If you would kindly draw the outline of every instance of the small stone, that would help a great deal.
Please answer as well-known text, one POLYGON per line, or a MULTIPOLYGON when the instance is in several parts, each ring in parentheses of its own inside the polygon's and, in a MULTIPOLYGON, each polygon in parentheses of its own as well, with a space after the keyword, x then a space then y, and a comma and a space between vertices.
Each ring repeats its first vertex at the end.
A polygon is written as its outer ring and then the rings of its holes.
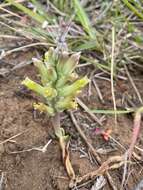
POLYGON ((17 149, 17 148, 16 144, 12 143, 8 143, 8 151, 11 152, 18 150, 17 149))

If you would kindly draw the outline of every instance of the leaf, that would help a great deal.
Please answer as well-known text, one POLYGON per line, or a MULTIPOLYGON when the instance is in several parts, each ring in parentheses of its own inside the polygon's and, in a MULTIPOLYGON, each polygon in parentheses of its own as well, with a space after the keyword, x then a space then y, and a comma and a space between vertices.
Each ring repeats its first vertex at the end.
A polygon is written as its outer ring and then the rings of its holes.
POLYGON ((42 5, 41 3, 40 3, 36 0, 31 0, 31 1, 36 8, 38 13, 40 14, 38 15, 42 15, 45 19, 46 20, 51 21, 52 20, 46 12, 46 11, 42 5))
POLYGON ((45 19, 44 17, 39 14, 34 12, 30 9, 24 6, 20 3, 16 2, 13 0, 7 0, 7 1, 17 8, 22 11, 26 14, 31 17, 35 20, 42 24, 44 23, 45 19))
POLYGON ((81 24, 84 28, 85 30, 92 39, 95 39, 95 34, 93 28, 92 29, 91 24, 87 15, 80 3, 79 0, 73 0, 74 3, 73 4, 76 11, 76 14, 81 24))
POLYGON ((93 113, 100 114, 111 114, 111 115, 116 113, 117 114, 126 114, 131 113, 135 111, 134 109, 126 110, 103 110, 91 109, 92 114, 93 113))
POLYGON ((140 12, 139 11, 136 7, 135 9, 135 6, 131 4, 128 0, 122 0, 127 7, 137 16, 143 20, 143 14, 140 12))
POLYGON ((98 42, 97 44, 97 40, 93 40, 91 41, 86 41, 81 43, 83 44, 78 45, 75 49, 75 51, 91 50, 94 50, 92 49, 97 50, 98 50, 98 51, 102 49, 100 48, 98 42))

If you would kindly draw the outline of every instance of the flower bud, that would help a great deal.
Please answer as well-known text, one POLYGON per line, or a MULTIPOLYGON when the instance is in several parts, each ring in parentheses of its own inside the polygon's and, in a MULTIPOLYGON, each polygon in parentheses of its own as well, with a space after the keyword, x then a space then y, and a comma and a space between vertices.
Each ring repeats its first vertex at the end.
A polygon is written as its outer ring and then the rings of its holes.
POLYGON ((62 72, 64 76, 65 75, 68 76, 73 72, 77 65, 80 57, 80 53, 73 53, 75 54, 71 55, 67 61, 68 62, 64 62, 66 63, 64 64, 62 72))
POLYGON ((48 77, 47 72, 46 66, 44 65, 42 61, 35 58, 32 59, 34 64, 38 69, 41 79, 42 84, 44 85, 48 83, 49 81, 48 77))
POLYGON ((56 65, 55 64, 56 58, 55 51, 53 47, 49 48, 49 50, 45 53, 45 57, 44 62, 47 67, 51 65, 52 66, 56 65))
POLYGON ((59 55, 59 59, 56 66, 58 73, 59 76, 62 76, 63 74, 63 69, 65 64, 69 58, 69 53, 64 51, 64 52, 61 53, 61 55, 59 55))

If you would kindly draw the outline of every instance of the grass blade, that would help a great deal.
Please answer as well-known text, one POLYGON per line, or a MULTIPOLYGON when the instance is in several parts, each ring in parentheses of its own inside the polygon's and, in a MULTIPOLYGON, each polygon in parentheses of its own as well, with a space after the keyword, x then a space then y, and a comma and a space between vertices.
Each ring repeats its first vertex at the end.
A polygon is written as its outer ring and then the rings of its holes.
POLYGON ((91 28, 91 24, 87 15, 80 3, 79 0, 75 0, 72 2, 74 2, 73 4, 76 11, 76 14, 81 24, 84 28, 85 30, 91 38, 95 38, 95 36, 92 26, 91 28))
POLYGON ((91 109, 92 113, 101 114, 112 114, 110 115, 114 114, 113 115, 116 113, 117 114, 126 114, 134 112, 134 109, 126 110, 100 110, 94 109, 96 110, 92 109, 94 110, 91 109))
POLYGON ((122 0, 127 7, 137 16, 142 19, 143 19, 143 14, 142 13, 138 11, 139 10, 134 7, 136 6, 134 6, 127 0, 122 0))
POLYGON ((20 3, 18 3, 13 0, 7 0, 7 1, 17 8, 22 11, 33 19, 37 21, 42 24, 43 24, 43 23, 45 20, 45 18, 39 14, 38 14, 34 12, 28 8, 24 6, 20 3))
POLYGON ((36 7, 37 11, 39 14, 40 15, 44 17, 46 21, 47 19, 50 23, 51 21, 51 19, 42 5, 43 4, 41 4, 36 0, 31 0, 32 4, 36 7))
POLYGON ((100 51, 101 49, 99 46, 99 45, 96 40, 91 40, 93 41, 86 41, 81 43, 83 44, 78 45, 75 49, 75 51, 91 50, 96 50, 100 51))

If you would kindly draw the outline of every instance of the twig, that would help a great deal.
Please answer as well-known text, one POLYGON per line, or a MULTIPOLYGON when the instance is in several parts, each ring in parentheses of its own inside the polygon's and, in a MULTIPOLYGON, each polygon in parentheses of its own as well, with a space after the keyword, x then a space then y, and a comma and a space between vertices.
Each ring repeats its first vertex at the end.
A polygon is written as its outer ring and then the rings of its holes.
MULTIPOLYGON (((125 181, 126 181, 126 175, 128 171, 127 163, 128 162, 125 162, 123 171, 122 180, 121 186, 120 189, 121 190, 123 189, 125 181)), ((125 154, 125 160, 127 161, 128 157, 127 151, 125 154)))
POLYGON ((103 104, 104 102, 103 97, 99 88, 94 78, 93 80, 92 80, 98 94, 99 98, 100 99, 103 104))
POLYGON ((1 142, 0 141, 0 145, 10 141, 11 140, 19 136, 28 131, 29 130, 25 130, 25 131, 19 133, 1 142))
MULTIPOLYGON (((87 181, 91 179, 93 179, 98 176, 101 175, 103 175, 107 171, 111 169, 115 169, 121 167, 123 164, 123 157, 121 156, 114 156, 110 158, 102 164, 99 168, 99 169, 96 170, 86 174, 87 175, 85 175, 81 177, 76 178, 75 184, 78 185, 76 184, 81 184, 83 182, 87 181), (110 165, 115 162, 119 162, 117 166, 117 164, 110 165)), ((118 189, 115 187, 114 185, 114 189, 118 189)), ((72 183, 71 186, 73 185, 72 183)))
POLYGON ((22 17, 15 13, 7 9, 0 7, 0 9, 8 13, 13 16, 15 16, 21 19, 22 17))
POLYGON ((76 98, 78 104, 91 116, 94 121, 95 121, 100 125, 102 125, 101 121, 96 117, 84 103, 78 98, 76 98))
POLYGON ((16 39, 23 40, 21 39, 26 40, 26 38, 24 37, 11 35, 0 34, 0 38, 6 38, 10 39, 8 38, 12 39, 16 39))
POLYGON ((142 152, 140 153, 143 153, 143 149, 142 149, 137 146, 134 147, 138 150, 142 152))
POLYGON ((48 150, 47 149, 48 145, 53 141, 51 139, 46 143, 47 144, 42 147, 41 146, 39 147, 34 147, 30 149, 19 151, 10 152, 10 154, 16 154, 25 152, 29 152, 35 150, 36 151, 40 151, 44 153, 48 150))

